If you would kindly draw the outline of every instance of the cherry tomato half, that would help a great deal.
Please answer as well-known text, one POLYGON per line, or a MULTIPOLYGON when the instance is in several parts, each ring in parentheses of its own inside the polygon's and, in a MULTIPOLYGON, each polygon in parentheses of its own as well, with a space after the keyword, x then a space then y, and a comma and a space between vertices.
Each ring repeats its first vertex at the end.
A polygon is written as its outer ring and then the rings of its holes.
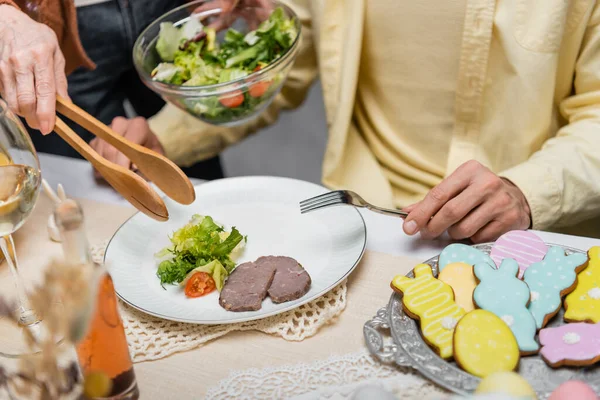
POLYGON ((200 297, 209 293, 213 291, 216 287, 214 279, 208 274, 204 272, 195 272, 190 278, 186 284, 185 289, 185 296, 192 298, 200 297))
POLYGON ((225 95, 219 98, 219 102, 225 107, 230 108, 235 108, 240 106, 244 101, 244 96, 242 91, 240 90, 236 90, 227 95, 225 95))
MULTIPOLYGON (((271 85, 272 81, 268 80, 270 81, 263 81, 255 83, 250 86, 249 91, 250 96, 256 98, 260 97, 265 94, 268 89, 271 85)), ((254 69, 254 72, 259 71, 262 67, 258 66, 254 69)))
POLYGON ((249 89, 249 93, 252 97, 256 98, 260 97, 265 94, 265 93, 271 85, 271 81, 262 81, 251 85, 249 89))

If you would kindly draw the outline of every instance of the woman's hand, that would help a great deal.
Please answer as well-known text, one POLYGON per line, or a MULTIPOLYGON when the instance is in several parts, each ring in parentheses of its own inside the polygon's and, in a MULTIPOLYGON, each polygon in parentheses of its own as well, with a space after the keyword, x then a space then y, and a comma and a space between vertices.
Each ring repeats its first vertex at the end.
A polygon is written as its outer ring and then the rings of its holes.
POLYGON ((25 118, 29 126, 39 130, 44 134, 48 134, 53 130, 55 121, 55 112, 56 94, 68 98, 65 70, 65 60, 58 43, 55 33, 46 25, 36 22, 24 13, 9 5, 0 5, 0 94, 11 110, 25 118))
POLYGON ((412 235, 420 232, 422 237, 428 239, 437 237, 446 231, 454 240, 469 239, 476 243, 495 240, 506 231, 528 229, 531 223, 530 209, 527 201, 520 189, 509 181, 499 177, 479 162, 469 161, 462 165, 428 193, 423 200, 406 208, 409 213, 403 225, 405 233, 412 235))

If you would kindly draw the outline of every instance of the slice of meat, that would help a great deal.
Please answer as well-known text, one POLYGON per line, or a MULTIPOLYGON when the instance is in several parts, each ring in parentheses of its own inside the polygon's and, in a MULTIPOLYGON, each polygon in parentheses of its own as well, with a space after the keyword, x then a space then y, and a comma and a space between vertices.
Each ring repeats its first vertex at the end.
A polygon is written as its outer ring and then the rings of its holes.
POLYGON ((275 265, 262 265, 253 262, 249 262, 237 266, 228 278, 220 294, 219 303, 225 310, 237 312, 259 310, 275 275, 276 269, 275 265))
POLYGON ((307 293, 311 285, 311 278, 307 271, 295 260, 289 257, 276 256, 260 257, 255 263, 269 268, 273 266, 277 269, 273 281, 269 287, 268 294, 274 303, 282 303, 300 298, 307 293))

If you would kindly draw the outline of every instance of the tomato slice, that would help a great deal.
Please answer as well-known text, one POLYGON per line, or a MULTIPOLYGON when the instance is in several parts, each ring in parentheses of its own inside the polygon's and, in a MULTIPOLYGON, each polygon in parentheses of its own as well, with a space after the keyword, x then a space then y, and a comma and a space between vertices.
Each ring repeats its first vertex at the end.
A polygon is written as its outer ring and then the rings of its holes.
MULTIPOLYGON (((269 81, 261 81, 251 85, 249 88, 249 93, 251 97, 257 98, 263 96, 271 85, 273 81, 267 80, 269 81)), ((254 69, 254 72, 259 71, 262 67, 258 66, 254 69)))
POLYGON ((228 108, 235 108, 240 106, 244 101, 244 96, 242 91, 241 90, 238 90, 234 91, 229 94, 222 96, 219 98, 219 102, 224 106, 228 108))
POLYGON ((263 96, 271 85, 271 81, 262 81, 251 85, 249 89, 249 93, 251 97, 257 98, 263 96))
POLYGON ((213 291, 216 287, 214 279, 208 274, 204 272, 195 272, 190 278, 186 284, 185 289, 185 294, 187 297, 194 298, 200 297, 209 293, 213 291))

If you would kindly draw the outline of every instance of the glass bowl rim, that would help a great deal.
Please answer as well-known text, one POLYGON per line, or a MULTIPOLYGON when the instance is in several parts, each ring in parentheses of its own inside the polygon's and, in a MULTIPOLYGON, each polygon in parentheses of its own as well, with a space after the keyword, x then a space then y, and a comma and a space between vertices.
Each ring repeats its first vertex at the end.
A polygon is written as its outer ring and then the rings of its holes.
MULTIPOLYGON (((198 4, 204 3, 211 0, 195 0, 178 7, 162 15, 145 28, 135 41, 133 48, 133 60, 135 68, 143 80, 154 86, 159 90, 165 92, 182 95, 186 92, 195 92, 193 96, 204 96, 196 92, 200 89, 203 90, 215 90, 215 92, 203 94, 207 96, 211 96, 233 91, 239 89, 238 83, 248 84, 247 80, 258 81, 260 77, 268 74, 279 66, 286 64, 298 48, 301 36, 302 29, 302 25, 299 21, 297 15, 290 7, 283 3, 276 0, 269 0, 277 7, 282 7, 289 16, 295 19, 295 24, 298 32, 293 43, 282 56, 265 67, 246 76, 229 81, 210 85, 192 86, 176 85, 153 80, 152 78, 138 62, 135 55, 136 50, 141 47, 141 42, 148 31, 159 23, 158 21, 163 19, 185 8, 198 4)), ((222 12, 222 8, 215 8, 209 12, 217 11, 222 12)), ((184 21, 185 17, 177 22, 184 21)), ((189 18, 194 14, 190 14, 189 18)))

